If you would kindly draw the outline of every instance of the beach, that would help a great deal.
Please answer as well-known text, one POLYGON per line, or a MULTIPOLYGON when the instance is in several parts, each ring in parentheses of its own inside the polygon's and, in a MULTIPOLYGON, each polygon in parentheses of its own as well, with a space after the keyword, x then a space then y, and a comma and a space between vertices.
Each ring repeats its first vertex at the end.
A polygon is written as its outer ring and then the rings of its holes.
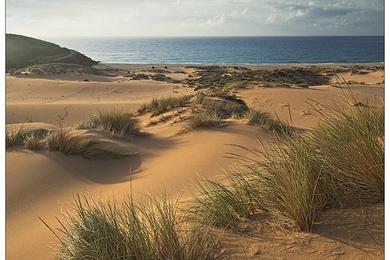
MULTIPOLYGON (((254 148, 271 143, 274 135, 256 125, 248 124, 245 118, 226 117, 223 127, 188 129, 186 120, 191 112, 191 108, 176 108, 157 116, 138 112, 141 106, 157 98, 193 95, 213 89, 213 82, 224 86, 251 109, 265 112, 301 131, 309 131, 318 125, 325 112, 337 107, 347 108, 364 104, 368 100, 378 105, 384 100, 384 68, 382 63, 363 63, 359 64, 321 64, 245 65, 98 64, 92 71, 85 71, 77 67, 49 69, 40 65, 8 73, 6 77, 6 129, 44 129, 52 131, 62 127, 71 127, 100 111, 121 111, 134 114, 145 136, 133 136, 129 139, 113 138, 106 133, 88 129, 84 131, 106 141, 110 147, 133 155, 120 159, 89 160, 76 155, 67 156, 59 152, 39 151, 30 151, 21 146, 7 148, 6 155, 6 213, 7 259, 54 259, 58 242, 55 236, 40 219, 56 230, 59 226, 57 219, 70 206, 76 194, 86 194, 95 198, 121 200, 131 192, 136 199, 144 194, 161 194, 165 192, 189 201, 196 193, 194 182, 203 178, 216 179, 227 170, 233 169, 240 161, 227 156, 232 153, 244 153, 239 147, 254 148), (260 76, 268 83, 253 80, 259 77, 258 71, 262 71, 260 76), (349 97, 351 89, 355 100, 351 103, 349 97), (246 78, 240 78, 244 72, 246 78)), ((220 231, 219 236, 226 236, 223 255, 228 253, 237 259, 246 256, 254 260, 260 251, 263 258, 316 259, 339 256, 343 259, 375 259, 383 257, 383 202, 363 209, 344 209, 343 218, 334 217, 334 211, 325 211, 317 224, 318 232, 286 235, 274 232, 265 238, 260 235, 257 221, 246 223, 247 235, 243 236, 231 231, 220 231), (362 214, 366 211, 371 213, 371 221, 361 225, 362 214), (371 228, 373 239, 367 239, 366 227, 371 228)))

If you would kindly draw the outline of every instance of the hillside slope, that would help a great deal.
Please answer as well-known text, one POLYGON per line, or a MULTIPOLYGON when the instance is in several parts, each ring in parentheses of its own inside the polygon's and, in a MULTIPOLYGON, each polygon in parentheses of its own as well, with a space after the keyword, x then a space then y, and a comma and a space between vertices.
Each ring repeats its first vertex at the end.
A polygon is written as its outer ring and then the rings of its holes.
POLYGON ((58 62, 63 63, 68 63, 89 66, 96 64, 97 62, 82 54, 76 51, 65 48, 55 44, 37 39, 15 34, 6 34, 6 70, 8 71, 30 65, 39 64, 58 62))

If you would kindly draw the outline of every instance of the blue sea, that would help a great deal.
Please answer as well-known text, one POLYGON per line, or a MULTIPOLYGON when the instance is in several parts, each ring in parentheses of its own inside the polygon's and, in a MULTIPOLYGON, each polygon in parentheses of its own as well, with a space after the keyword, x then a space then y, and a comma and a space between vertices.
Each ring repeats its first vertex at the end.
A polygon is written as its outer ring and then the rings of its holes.
POLYGON ((345 63, 384 62, 384 36, 365 36, 327 37, 322 37, 107 37, 47 38, 47 40, 68 48, 76 50, 98 61, 106 63, 157 64, 161 63, 170 64, 264 64, 287 63, 345 63))

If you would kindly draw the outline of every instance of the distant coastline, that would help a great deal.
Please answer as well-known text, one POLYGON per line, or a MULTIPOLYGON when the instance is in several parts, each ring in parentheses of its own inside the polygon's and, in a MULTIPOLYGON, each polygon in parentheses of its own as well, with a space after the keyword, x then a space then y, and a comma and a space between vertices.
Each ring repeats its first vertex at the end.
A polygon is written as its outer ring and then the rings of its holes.
POLYGON ((380 62, 384 62, 384 36, 302 36, 298 37, 290 36, 280 36, 266 37, 77 37, 49 38, 45 39, 67 48, 74 49, 90 57, 103 63, 126 64, 338 64, 380 62))

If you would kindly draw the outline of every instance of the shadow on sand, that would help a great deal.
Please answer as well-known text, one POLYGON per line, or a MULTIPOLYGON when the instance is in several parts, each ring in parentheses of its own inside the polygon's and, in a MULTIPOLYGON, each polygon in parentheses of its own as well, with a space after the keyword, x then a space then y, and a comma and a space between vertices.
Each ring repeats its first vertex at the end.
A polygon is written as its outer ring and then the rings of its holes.
POLYGON ((369 252, 374 248, 383 249, 384 243, 384 210, 383 203, 370 205, 355 208, 341 209, 333 209, 325 211, 319 216, 319 223, 313 227, 313 231, 318 234, 325 237, 342 242, 350 246, 364 251, 369 252))

